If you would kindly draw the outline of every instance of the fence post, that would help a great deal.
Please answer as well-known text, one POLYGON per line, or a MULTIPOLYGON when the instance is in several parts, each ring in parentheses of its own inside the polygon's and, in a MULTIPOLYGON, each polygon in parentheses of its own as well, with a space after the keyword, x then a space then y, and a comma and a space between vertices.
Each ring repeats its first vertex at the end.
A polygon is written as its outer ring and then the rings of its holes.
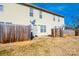
POLYGON ((60 37, 63 37, 63 30, 64 29, 60 28, 60 37))
POLYGON ((75 29, 75 36, 79 36, 79 29, 75 29))

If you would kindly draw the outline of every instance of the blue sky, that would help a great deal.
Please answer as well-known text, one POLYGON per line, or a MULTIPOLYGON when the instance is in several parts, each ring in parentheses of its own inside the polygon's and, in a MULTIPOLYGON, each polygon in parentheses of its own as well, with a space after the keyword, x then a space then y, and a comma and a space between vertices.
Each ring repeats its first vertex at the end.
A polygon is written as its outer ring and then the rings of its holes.
POLYGON ((33 3, 33 4, 42 8, 44 8, 50 11, 55 12, 59 14, 64 15, 65 19, 65 25, 69 26, 73 26, 74 24, 78 26, 79 24, 78 25, 79 21, 79 3, 33 3))

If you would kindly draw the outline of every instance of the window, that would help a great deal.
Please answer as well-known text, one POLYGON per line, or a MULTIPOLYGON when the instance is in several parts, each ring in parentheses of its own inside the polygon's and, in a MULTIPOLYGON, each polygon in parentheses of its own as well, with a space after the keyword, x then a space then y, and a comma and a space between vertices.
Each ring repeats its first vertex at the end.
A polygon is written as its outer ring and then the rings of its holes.
POLYGON ((6 24, 13 24, 10 22, 6 22, 6 24))
POLYGON ((55 21, 55 15, 53 18, 53 21, 55 21))
POLYGON ((0 5, 0 11, 3 11, 3 5, 0 5))
POLYGON ((30 16, 34 17, 33 16, 33 8, 30 7, 30 16))
POLYGON ((43 19, 42 18, 42 11, 40 11, 39 16, 39 18, 43 19))
POLYGON ((4 24, 4 22, 0 22, 0 24, 4 24))
POLYGON ((13 24, 10 22, 0 22, 0 24, 13 24))
POLYGON ((60 17, 58 17, 58 22, 60 22, 60 17))
POLYGON ((41 25, 41 32, 46 32, 46 26, 45 25, 41 25))

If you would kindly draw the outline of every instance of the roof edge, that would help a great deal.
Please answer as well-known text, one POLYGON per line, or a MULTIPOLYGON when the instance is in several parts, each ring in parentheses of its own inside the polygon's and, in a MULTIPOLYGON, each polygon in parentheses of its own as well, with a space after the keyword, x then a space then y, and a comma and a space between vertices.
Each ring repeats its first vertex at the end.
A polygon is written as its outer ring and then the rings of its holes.
POLYGON ((41 10, 48 13, 59 16, 64 18, 64 16, 53 12, 47 10, 43 8, 41 8, 32 4, 28 3, 16 3, 24 6, 29 6, 34 8, 37 9, 41 10))

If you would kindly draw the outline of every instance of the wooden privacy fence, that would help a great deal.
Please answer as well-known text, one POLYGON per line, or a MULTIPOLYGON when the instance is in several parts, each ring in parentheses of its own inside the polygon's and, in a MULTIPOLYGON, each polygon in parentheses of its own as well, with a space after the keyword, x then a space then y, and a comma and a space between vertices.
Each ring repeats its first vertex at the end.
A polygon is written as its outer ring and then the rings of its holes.
POLYGON ((4 23, 0 23, 0 42, 3 43, 13 42, 17 41, 21 41, 30 39, 30 38, 31 30, 30 32, 31 28, 30 30, 30 25, 28 26, 22 25, 8 24, 4 23))
POLYGON ((75 36, 79 36, 79 29, 75 29, 75 36))
POLYGON ((53 37, 63 37, 63 29, 59 28, 55 28, 51 30, 52 34, 51 32, 52 36, 53 37))

